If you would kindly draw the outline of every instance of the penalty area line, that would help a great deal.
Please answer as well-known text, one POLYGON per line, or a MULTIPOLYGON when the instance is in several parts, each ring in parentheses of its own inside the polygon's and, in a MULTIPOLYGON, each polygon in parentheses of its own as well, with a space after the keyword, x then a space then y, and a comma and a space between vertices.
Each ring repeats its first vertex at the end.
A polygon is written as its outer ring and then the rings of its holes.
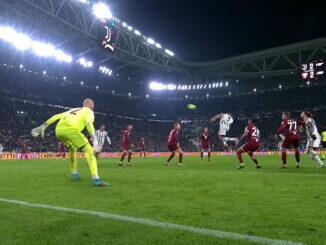
POLYGON ((225 239, 238 240, 259 243, 257 244, 278 245, 304 245, 304 243, 285 240, 280 240, 250 235, 232 232, 222 231, 203 228, 172 223, 159 221, 148 219, 114 214, 106 212, 86 210, 73 208, 69 208, 63 207, 44 204, 34 203, 23 201, 10 199, 0 198, 0 203, 13 204, 33 208, 49 210, 61 212, 66 213, 78 214, 90 216, 94 216, 103 218, 108 219, 126 222, 140 224, 163 229, 168 229, 176 231, 184 231, 196 234, 225 239))

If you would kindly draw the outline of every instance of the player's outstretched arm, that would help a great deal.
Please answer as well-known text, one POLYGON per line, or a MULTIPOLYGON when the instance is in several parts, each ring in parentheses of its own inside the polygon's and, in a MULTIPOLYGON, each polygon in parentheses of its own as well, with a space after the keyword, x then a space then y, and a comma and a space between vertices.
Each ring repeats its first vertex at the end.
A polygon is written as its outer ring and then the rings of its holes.
POLYGON ((55 122, 61 119, 65 116, 66 112, 58 114, 57 114, 53 116, 44 123, 38 127, 35 128, 31 130, 31 133, 33 137, 36 137, 41 136, 42 138, 44 137, 44 133, 47 127, 54 123, 55 122))
POLYGON ((216 115, 210 119, 211 124, 213 122, 214 122, 219 119, 222 118, 223 114, 224 113, 220 113, 216 115))

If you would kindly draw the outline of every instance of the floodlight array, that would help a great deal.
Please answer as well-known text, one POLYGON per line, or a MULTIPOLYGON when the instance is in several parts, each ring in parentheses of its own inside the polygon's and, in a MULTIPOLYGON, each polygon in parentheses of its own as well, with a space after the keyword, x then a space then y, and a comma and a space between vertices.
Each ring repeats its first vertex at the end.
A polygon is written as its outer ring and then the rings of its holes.
POLYGON ((172 91, 176 90, 180 91, 185 90, 183 91, 190 90, 198 90, 215 89, 229 86, 229 82, 227 81, 216 82, 210 83, 187 84, 179 84, 167 83, 169 84, 162 83, 155 81, 153 81, 149 83, 149 89, 155 91, 172 91))

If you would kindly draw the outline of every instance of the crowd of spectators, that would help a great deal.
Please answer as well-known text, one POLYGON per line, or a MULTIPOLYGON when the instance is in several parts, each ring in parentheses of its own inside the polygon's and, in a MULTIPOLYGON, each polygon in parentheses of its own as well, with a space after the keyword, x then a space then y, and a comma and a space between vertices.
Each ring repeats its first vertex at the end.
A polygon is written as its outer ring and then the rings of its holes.
POLYGON ((110 92, 75 84, 65 81, 45 77, 41 78, 33 73, 19 72, 12 72, 0 69, 0 142, 4 147, 5 151, 18 151, 21 144, 25 144, 30 151, 58 151, 58 143, 54 136, 53 127, 48 130, 45 139, 33 139, 30 135, 30 130, 42 123, 53 114, 61 112, 71 107, 79 107, 83 99, 87 97, 94 98, 95 102, 96 119, 95 124, 97 128, 104 123, 106 127, 112 142, 111 146, 106 145, 105 150, 110 151, 120 151, 121 132, 129 123, 134 126, 132 138, 136 150, 141 137, 145 138, 148 151, 166 151, 166 143, 168 135, 173 126, 173 120, 182 120, 181 145, 185 151, 198 151, 198 145, 197 140, 204 126, 208 126, 212 135, 215 150, 223 150, 221 143, 217 139, 218 124, 208 124, 208 119, 216 113, 223 112, 231 113, 235 120, 229 133, 233 137, 240 136, 246 125, 247 117, 254 117, 261 132, 262 144, 262 149, 275 149, 277 144, 273 138, 276 130, 281 121, 280 116, 282 111, 286 110, 293 113, 294 118, 298 118, 301 110, 312 110, 321 131, 325 127, 326 105, 323 97, 326 92, 326 87, 322 81, 318 86, 300 86, 296 88, 273 91, 266 93, 258 93, 194 101, 181 100, 173 101, 166 99, 157 100, 122 97, 116 96, 110 92), (186 106, 190 102, 197 104, 197 110, 189 111, 186 106))

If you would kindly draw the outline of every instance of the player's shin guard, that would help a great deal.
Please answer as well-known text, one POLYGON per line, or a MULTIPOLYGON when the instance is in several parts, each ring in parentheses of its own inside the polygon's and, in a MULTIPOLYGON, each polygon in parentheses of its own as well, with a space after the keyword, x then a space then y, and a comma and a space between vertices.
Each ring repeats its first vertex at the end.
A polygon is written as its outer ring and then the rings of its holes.
POLYGON ((69 148, 70 158, 70 168, 71 174, 76 174, 78 172, 77 169, 77 149, 72 147, 69 148))
POLYGON ((97 163, 93 148, 92 147, 90 144, 88 144, 82 149, 84 153, 84 154, 89 166, 91 174, 93 179, 99 179, 98 171, 97 167, 97 163))
POLYGON ((132 152, 129 152, 128 155, 128 163, 132 162, 131 161, 132 152))
POLYGON ((318 154, 315 150, 311 149, 313 150, 310 150, 310 154, 311 158, 315 161, 318 166, 319 167, 323 167, 324 165, 324 164, 321 160, 318 154))
POLYGON ((287 163, 287 155, 286 151, 282 151, 282 159, 283 165, 286 165, 287 163))
POLYGON ((125 152, 124 152, 121 157, 120 160, 121 163, 124 161, 126 154, 125 152))
POLYGON ((183 152, 179 153, 179 163, 181 164, 183 160, 183 153, 181 153, 183 152))

